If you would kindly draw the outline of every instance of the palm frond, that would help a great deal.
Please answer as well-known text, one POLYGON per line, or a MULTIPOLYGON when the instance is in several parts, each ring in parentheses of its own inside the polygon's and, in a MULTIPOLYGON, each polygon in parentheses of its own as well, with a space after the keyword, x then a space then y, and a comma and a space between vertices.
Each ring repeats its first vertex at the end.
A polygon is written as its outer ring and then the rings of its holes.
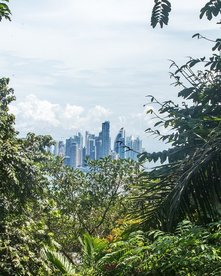
POLYGON ((104 249, 106 248, 108 243, 107 240, 102 239, 94 237, 87 233, 86 232, 83 236, 83 238, 80 237, 78 238, 80 243, 82 247, 82 250, 84 262, 87 266, 93 266, 103 253, 104 249))
POLYGON ((192 221, 197 221, 201 223, 207 223, 219 219, 221 215, 221 129, 218 127, 212 131, 207 143, 200 148, 196 149, 193 155, 186 157, 183 161, 158 167, 153 171, 143 176, 143 184, 138 189, 138 194, 133 200, 138 207, 137 214, 144 225, 161 227, 166 230, 173 230, 179 221, 187 217, 192 221), (161 170, 167 166, 167 170, 161 170))
POLYGON ((77 276, 75 269, 72 263, 61 253, 50 249, 45 247, 42 251, 42 256, 50 263, 55 267, 63 274, 69 276, 77 276))

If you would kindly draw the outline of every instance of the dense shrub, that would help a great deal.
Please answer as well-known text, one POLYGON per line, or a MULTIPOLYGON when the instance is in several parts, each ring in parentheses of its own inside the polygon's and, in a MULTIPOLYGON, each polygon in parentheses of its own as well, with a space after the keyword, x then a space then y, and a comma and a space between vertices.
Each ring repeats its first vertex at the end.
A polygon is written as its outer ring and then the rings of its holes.
POLYGON ((157 230, 146 233, 139 231, 130 234, 128 238, 110 244, 105 256, 99 260, 98 265, 99 269, 97 275, 164 275, 201 275, 221 275, 221 238, 221 223, 211 224, 204 228, 200 226, 193 225, 188 221, 184 221, 178 225, 175 234, 167 233, 157 230))

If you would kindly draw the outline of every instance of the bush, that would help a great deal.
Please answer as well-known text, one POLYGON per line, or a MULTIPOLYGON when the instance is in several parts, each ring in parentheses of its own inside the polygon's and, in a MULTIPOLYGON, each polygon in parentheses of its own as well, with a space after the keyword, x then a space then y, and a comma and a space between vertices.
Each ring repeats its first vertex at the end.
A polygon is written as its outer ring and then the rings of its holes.
POLYGON ((139 231, 130 234, 128 238, 124 240, 112 243, 107 250, 105 256, 99 260, 99 268, 98 275, 165 275, 192 275, 190 276, 199 275, 221 275, 221 250, 220 246, 221 228, 221 224, 217 223, 211 224, 206 227, 196 226, 188 221, 184 221, 179 224, 174 234, 167 233, 157 230, 146 233, 139 231))

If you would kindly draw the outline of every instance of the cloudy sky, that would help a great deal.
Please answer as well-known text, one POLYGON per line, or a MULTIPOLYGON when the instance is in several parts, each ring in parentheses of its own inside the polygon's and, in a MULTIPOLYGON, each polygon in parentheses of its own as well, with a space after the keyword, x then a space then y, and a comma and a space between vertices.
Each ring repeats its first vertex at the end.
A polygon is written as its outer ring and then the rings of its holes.
POLYGON ((190 0, 171 0, 173 7, 169 26, 162 29, 151 29, 150 24, 150 17, 154 0, 66 0, 62 1, 54 0, 11 0, 12 22, 5 21, 0 23, 1 40, 0 47, 0 58, 1 76, 10 77, 10 85, 14 88, 17 99, 11 110, 17 115, 16 125, 22 136, 31 131, 41 134, 50 134, 56 139, 63 139, 72 135, 79 131, 88 130, 93 133, 98 133, 104 120, 110 120, 112 139, 121 127, 125 127, 127 134, 139 135, 142 139, 147 150, 158 150, 161 145, 144 133, 145 129, 153 125, 153 121, 149 115, 145 115, 145 109, 143 105, 148 101, 145 95, 152 94, 162 101, 170 99, 175 100, 178 90, 172 87, 168 72, 170 63, 168 59, 176 60, 178 64, 184 63, 188 56, 200 57, 210 53, 211 44, 208 42, 191 38, 194 33, 199 33, 211 38, 217 38, 219 30, 214 21, 199 20, 199 9, 208 1, 190 0))

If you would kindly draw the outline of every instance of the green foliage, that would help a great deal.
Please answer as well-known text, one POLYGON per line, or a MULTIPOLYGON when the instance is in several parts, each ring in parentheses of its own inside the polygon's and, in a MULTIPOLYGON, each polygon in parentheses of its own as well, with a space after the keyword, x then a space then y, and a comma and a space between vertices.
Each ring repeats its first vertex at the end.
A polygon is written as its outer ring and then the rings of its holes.
POLYGON ((59 252, 61 251, 54 249, 56 248, 50 249, 49 247, 45 247, 42 251, 42 254, 47 261, 57 269, 57 273, 62 273, 62 275, 74 276, 79 275, 97 275, 95 271, 95 266, 96 267, 99 260, 103 257, 105 253, 105 249, 106 249, 108 245, 108 241, 104 239, 96 238, 98 237, 92 237, 87 233, 82 236, 84 237, 78 237, 81 245, 81 256, 77 255, 76 254, 73 261, 69 256, 67 259, 67 254, 64 255, 64 252, 59 252))
MULTIPOLYGON (((171 72, 171 77, 175 80, 174 85, 182 88, 178 95, 183 99, 182 106, 171 101, 161 103, 151 96, 151 104, 159 107, 158 111, 148 110, 148 113, 154 114, 157 119, 155 124, 155 128, 145 130, 150 134, 154 134, 161 140, 171 145, 170 149, 161 152, 147 153, 140 154, 140 160, 156 161, 159 160, 165 165, 155 167, 152 171, 142 173, 141 178, 143 182, 135 187, 134 204, 135 213, 142 221, 145 227, 160 227, 161 229, 174 230, 178 222, 187 217, 191 220, 203 224, 220 219, 220 170, 221 149, 220 147, 221 131, 220 127, 221 101, 220 93, 221 77, 220 73, 221 69, 220 56, 214 52, 211 58, 207 59, 205 57, 197 59, 190 58, 188 62, 180 67, 173 61, 171 67, 175 68, 175 72, 171 72), (163 128, 168 130, 166 134, 160 133, 163 128)), ((217 39, 212 51, 216 51, 219 47, 219 39, 217 39)), ((197 33, 195 36, 201 36, 197 33)))
MULTIPOLYGON (((221 251, 220 247, 221 227, 220 222, 210 224, 205 227, 197 226, 188 221, 182 221, 177 227, 174 234, 170 234, 159 230, 153 230, 146 233, 139 231, 133 232, 128 235, 123 234, 121 239, 108 244, 100 240, 96 239, 98 242, 94 242, 95 238, 88 235, 81 241, 83 249, 85 261, 82 265, 78 264, 78 275, 88 275, 113 276, 117 275, 121 276, 138 275, 189 275, 193 276, 204 275, 211 275, 218 276, 221 272, 221 251), (99 254, 94 255, 95 251, 99 254)), ((65 275, 73 275, 62 267, 61 270, 65 275)), ((72 264, 66 264, 67 268, 72 264)))
POLYGON ((76 274, 74 266, 72 262, 70 262, 70 260, 61 253, 58 251, 53 250, 47 247, 46 247, 42 250, 42 254, 45 259, 46 260, 52 264, 57 269, 56 274, 57 275, 66 275, 75 276, 78 274, 76 274))
POLYGON ((8 105, 15 99, 12 89, 8 88, 9 80, 4 78, 0 80, 0 127, 0 181, 1 179, 0 189, 0 275, 49 275, 54 272, 41 257, 40 252, 42 245, 51 243, 51 233, 45 223, 45 214, 44 209, 48 205, 45 188, 47 187, 48 180, 46 176, 42 174, 40 163, 48 161, 49 157, 43 148, 47 145, 51 145, 51 137, 39 137, 31 134, 25 139, 18 138, 17 133, 14 128, 14 116, 10 114, 8 105))
POLYGON ((61 245, 63 249, 55 250, 51 250, 46 259, 58 269, 62 262, 64 266, 58 270, 63 271, 67 259, 66 254, 73 260, 69 260, 70 266, 82 275, 98 275, 94 271, 98 261, 104 254, 104 249, 108 244, 108 240, 100 237, 104 237, 109 234, 111 229, 116 225, 120 218, 124 218, 128 205, 127 198, 131 188, 131 183, 137 183, 140 170, 139 164, 129 160, 113 160, 106 158, 96 161, 89 161, 90 171, 85 174, 78 170, 74 170, 62 165, 63 160, 56 158, 43 163, 41 170, 49 177, 48 188, 48 195, 52 201, 51 208, 47 212, 47 217, 45 220, 51 232, 54 232, 54 237, 61 245), (75 263, 74 267, 71 262, 75 263))
POLYGON ((210 20, 214 17, 218 16, 221 12, 221 1, 219 0, 210 0, 210 1, 206 3, 204 7, 201 9, 200 14, 200 18, 202 18, 205 14, 207 18, 209 20, 210 20))
MULTIPOLYGON (((151 26, 154 28, 159 24, 161 28, 165 25, 167 25, 169 20, 169 15, 171 11, 171 5, 170 1, 166 0, 157 0, 153 1, 155 2, 152 12, 151 22, 151 26)), ((210 0, 210 1, 206 3, 204 7, 200 10, 200 19, 204 17, 206 14, 207 19, 210 20, 214 17, 217 17, 221 12, 221 1, 219 0, 210 0)))
POLYGON ((197 221, 201 223, 206 223, 209 221, 215 221, 220 218, 220 172, 221 150, 220 146, 221 138, 221 131, 219 126, 210 133, 209 141, 200 147, 195 149, 194 154, 176 163, 170 163, 156 168, 151 172, 145 173, 140 177, 144 180, 142 185, 136 185, 138 195, 134 196, 135 205, 138 206, 137 210, 144 223, 150 223, 152 226, 157 225, 166 229, 172 230, 176 223, 187 215, 189 219, 197 221))
POLYGON ((54 275, 54 269, 50 267, 49 263, 42 258, 40 254, 41 247, 45 244, 49 244, 51 239, 50 234, 48 230, 43 221, 36 222, 32 219, 26 217, 22 217, 17 215, 17 216, 12 218, 8 218, 6 223, 1 226, 0 245, 0 275, 11 275, 9 276, 18 275, 54 275))
POLYGON ((80 236, 79 239, 80 243, 82 247, 82 253, 83 265, 87 267, 93 267, 95 266, 97 261, 103 256, 103 252, 105 248, 106 248, 108 244, 107 240, 94 237, 91 236, 87 233, 83 235, 83 240, 80 236))
POLYGON ((1 161, 0 174, 1 183, 0 190, 0 199, 2 203, 0 206, 0 217, 2 221, 9 214, 20 214, 25 207, 25 204, 30 200, 35 200, 39 199, 39 195, 42 194, 42 188, 41 183, 46 180, 42 174, 36 161, 46 161, 47 155, 43 149, 46 145, 50 145, 51 141, 52 141, 50 137, 38 137, 33 134, 29 134, 26 139, 20 139, 17 137, 17 133, 14 128, 14 115, 10 114, 8 106, 15 99, 13 89, 7 87, 9 80, 4 78, 0 80, 0 163, 1 161))
POLYGON ((155 4, 152 11, 151 24, 151 25, 154 29, 158 23, 162 29, 163 25, 167 25, 169 20, 169 14, 171 11, 171 5, 169 1, 165 0, 155 0, 155 4))
POLYGON ((5 2, 9 2, 9 0, 4 0, 0 1, 0 22, 3 18, 8 20, 11 21, 10 15, 11 17, 11 12, 8 6, 5 2))
MULTIPOLYGON (((160 127, 168 130, 167 134, 161 134, 160 130, 148 128, 146 132, 150 134, 155 135, 161 140, 172 145, 173 149, 159 153, 149 154, 145 153, 141 154, 141 158, 148 158, 149 161, 161 159, 162 163, 168 158, 170 162, 181 160, 186 156, 193 153, 196 148, 204 144, 213 128, 218 127, 220 120, 220 106, 221 100, 219 92, 220 84, 221 81, 219 73, 221 69, 220 59, 218 55, 214 54, 208 61, 205 57, 198 59, 190 59, 186 64, 180 67, 174 62, 172 62, 171 67, 175 68, 175 72, 171 72, 171 77, 175 80, 174 85, 182 87, 182 90, 178 93, 178 97, 184 98, 181 106, 169 100, 162 103, 158 102, 156 98, 151 95, 151 104, 156 104, 159 108, 157 113, 152 111, 158 120, 155 124, 155 127, 159 128, 160 127), (198 70, 194 72, 193 67, 200 64, 205 66, 205 70, 198 70)), ((146 113, 150 113, 149 109, 146 113)), ((217 47, 217 42, 215 46, 217 47)))
MULTIPOLYGON (((215 39, 211 58, 190 59, 186 64, 180 67, 173 61, 171 66, 176 69, 170 76, 175 80, 174 85, 183 87, 178 95, 185 101, 181 106, 171 101, 161 103, 151 96, 151 103, 159 106, 158 113, 151 109, 147 113, 155 114, 158 119, 154 129, 147 129, 148 133, 155 135, 172 146, 169 150, 153 153, 144 153, 139 156, 142 161, 161 161, 162 165, 149 172, 141 171, 140 164, 129 160, 112 160, 108 158, 89 162, 90 170, 87 174, 65 167, 61 158, 54 158, 45 150, 52 145, 53 141, 50 136, 37 136, 31 133, 21 140, 14 128, 15 118, 9 111, 8 105, 15 99, 12 89, 8 88, 9 79, 0 79, 0 215, 0 275, 110 275, 221 275, 221 256, 220 244, 221 230, 220 223, 206 224, 220 219, 221 211, 220 173, 221 155, 221 99, 220 95, 221 71, 220 55, 215 52, 221 50, 221 39, 215 39), (127 216, 129 207, 133 209, 137 219, 130 223, 127 216), (181 221, 186 218, 208 226, 196 226, 187 220, 181 221), (173 230, 173 234, 165 233, 162 229, 173 230), (162 127, 168 130, 166 134, 160 132, 162 127), (141 221, 142 228, 136 223, 141 221), (152 231, 144 232, 148 228, 152 231)), ((166 0, 156 0, 152 13, 151 24, 154 28, 158 24, 162 27, 168 23, 171 4, 166 0)), ((210 0, 201 10, 200 19, 205 15, 210 20, 220 14, 221 4, 220 0, 210 0)), ((10 10, 6 4, 7 0, 1 0, 0 5, 0 20, 4 18, 10 20, 10 10)), ((199 33, 193 37, 203 38, 199 33)))
POLYGON ((157 230, 152 231, 146 234, 141 231, 131 233, 129 237, 125 240, 112 243, 107 250, 106 255, 99 260, 98 265, 99 269, 97 275, 169 275, 220 275, 221 270, 220 259, 221 261, 220 238, 220 224, 218 223, 211 225, 205 228, 193 225, 188 221, 184 221, 179 224, 176 230, 176 234, 170 234, 157 230))
POLYGON ((139 264, 143 262, 147 256, 146 252, 147 248, 144 234, 141 230, 130 234, 128 238, 129 239, 118 241, 110 245, 105 256, 99 260, 98 266, 100 270, 101 275, 139 275, 140 271, 139 264))
POLYGON ((111 160, 110 157, 96 161, 89 161, 90 171, 85 174, 78 170, 73 170, 62 165, 62 160, 57 159, 45 165, 46 174, 50 176, 49 192, 50 196, 55 201, 55 210, 57 213, 57 217, 49 218, 50 229, 57 234, 58 242, 65 246, 65 248, 72 251, 79 247, 78 242, 78 237, 85 233, 92 235, 97 235, 101 237, 107 235, 114 226, 119 218, 123 217, 128 207, 127 197, 131 184, 137 182, 140 169, 139 164, 129 160, 111 160))

